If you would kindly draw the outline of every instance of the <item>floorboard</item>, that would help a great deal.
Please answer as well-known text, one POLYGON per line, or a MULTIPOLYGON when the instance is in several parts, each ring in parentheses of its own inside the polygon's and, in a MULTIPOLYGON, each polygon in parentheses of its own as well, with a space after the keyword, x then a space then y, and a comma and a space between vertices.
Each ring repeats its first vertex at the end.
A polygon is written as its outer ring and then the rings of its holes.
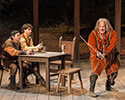
MULTIPOLYGON (((34 75, 30 75, 28 78, 31 84, 29 88, 21 89, 23 90, 14 91, 7 88, 9 83, 9 72, 4 72, 3 77, 2 83, 2 87, 0 89, 0 100, 124 100, 125 96, 125 79, 124 75, 125 71, 125 59, 121 59, 121 67, 119 71, 118 76, 116 80, 116 84, 112 87, 114 88, 118 91, 110 92, 105 90, 105 85, 107 77, 106 76, 105 71, 102 72, 101 76, 99 76, 97 81, 96 83, 95 92, 98 96, 97 98, 93 98, 88 95, 89 87, 89 78, 91 71, 90 63, 89 59, 82 59, 82 60, 75 62, 74 67, 78 67, 82 68, 81 75, 83 83, 83 91, 81 92, 77 74, 75 75, 74 76, 75 81, 74 79, 72 82, 71 94, 68 94, 67 88, 67 84, 66 87, 61 87, 59 93, 56 93, 57 77, 55 77, 51 78, 51 92, 47 93, 46 90, 46 88, 42 86, 39 85, 41 84, 35 84, 35 79, 34 75)), ((40 72, 45 79, 45 71, 44 64, 40 64, 40 72)), ((18 83, 18 75, 17 73, 16 80, 18 83)))

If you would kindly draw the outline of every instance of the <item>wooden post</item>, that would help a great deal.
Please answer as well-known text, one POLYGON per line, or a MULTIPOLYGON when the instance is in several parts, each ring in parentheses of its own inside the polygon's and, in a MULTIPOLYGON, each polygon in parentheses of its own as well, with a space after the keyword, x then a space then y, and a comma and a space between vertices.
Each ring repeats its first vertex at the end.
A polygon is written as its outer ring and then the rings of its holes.
POLYGON ((123 0, 115 0, 115 30, 118 34, 118 41, 119 39, 118 43, 117 48, 120 53, 120 48, 121 34, 121 1, 123 0))
POLYGON ((79 58, 79 42, 80 28, 80 0, 74 0, 74 34, 76 38, 75 52, 75 60, 78 60, 79 58))
POLYGON ((38 28, 39 26, 38 24, 39 20, 38 22, 39 17, 39 13, 38 15, 39 9, 38 11, 39 7, 39 0, 33 0, 33 24, 34 28, 33 33, 33 39, 34 45, 37 45, 39 42, 39 32, 38 28))

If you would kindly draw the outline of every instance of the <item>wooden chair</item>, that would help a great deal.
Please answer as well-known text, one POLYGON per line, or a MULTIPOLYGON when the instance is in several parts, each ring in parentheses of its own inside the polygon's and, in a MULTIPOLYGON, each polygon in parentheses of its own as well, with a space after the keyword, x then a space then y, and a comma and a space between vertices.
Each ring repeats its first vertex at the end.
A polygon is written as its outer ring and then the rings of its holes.
POLYGON ((68 69, 63 69, 59 71, 58 70, 59 75, 58 82, 56 90, 57 93, 59 91, 59 87, 62 79, 63 79, 64 76, 66 76, 68 81, 68 93, 71 93, 71 86, 72 74, 73 76, 76 72, 78 75, 80 83, 81 91, 83 90, 83 86, 80 72, 81 70, 81 68, 66 68, 68 69))
MULTIPOLYGON (((64 46, 64 51, 67 55, 67 57, 65 59, 65 66, 70 65, 72 67, 73 67, 74 59, 74 53, 75 47, 76 37, 74 37, 72 41, 68 41, 62 40, 62 35, 59 39, 59 45, 60 51, 63 44, 64 46)), ((50 62, 52 63, 50 64, 55 65, 59 66, 56 68, 52 68, 51 67, 50 72, 54 73, 58 73, 56 72, 58 71, 62 68, 60 68, 61 62, 61 60, 57 60, 55 61, 50 62)))

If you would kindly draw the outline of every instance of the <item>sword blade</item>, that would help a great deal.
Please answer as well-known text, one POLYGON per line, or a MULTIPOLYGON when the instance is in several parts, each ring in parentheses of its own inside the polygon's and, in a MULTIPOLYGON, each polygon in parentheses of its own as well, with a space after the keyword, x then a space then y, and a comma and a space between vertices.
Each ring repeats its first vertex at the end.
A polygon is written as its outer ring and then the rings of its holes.
POLYGON ((98 51, 94 49, 92 45, 91 45, 87 42, 86 41, 80 34, 80 37, 85 43, 86 44, 90 47, 97 53, 98 53, 98 51))

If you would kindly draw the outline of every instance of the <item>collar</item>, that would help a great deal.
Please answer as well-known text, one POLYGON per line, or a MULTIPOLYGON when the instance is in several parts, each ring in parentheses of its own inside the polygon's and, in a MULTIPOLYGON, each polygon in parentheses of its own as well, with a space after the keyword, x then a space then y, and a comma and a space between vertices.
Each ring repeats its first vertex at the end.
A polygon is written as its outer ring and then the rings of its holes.
POLYGON ((27 36, 26 33, 23 33, 24 38, 29 40, 31 37, 32 36, 27 36))
POLYGON ((105 35, 105 33, 100 33, 103 38, 105 35))

